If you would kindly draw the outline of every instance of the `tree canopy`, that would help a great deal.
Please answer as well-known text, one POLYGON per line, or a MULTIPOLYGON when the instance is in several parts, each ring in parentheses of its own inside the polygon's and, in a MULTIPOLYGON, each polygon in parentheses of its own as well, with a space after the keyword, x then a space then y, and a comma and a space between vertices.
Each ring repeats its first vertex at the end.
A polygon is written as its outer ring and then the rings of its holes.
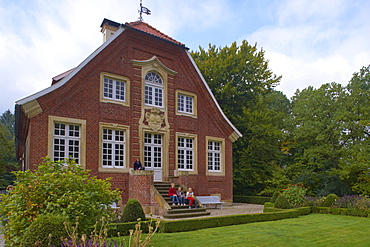
POLYGON ((283 94, 275 89, 281 79, 270 70, 263 50, 258 50, 257 45, 250 45, 246 40, 239 45, 235 42, 229 46, 219 48, 210 44, 207 50, 199 47, 199 51, 192 52, 192 56, 226 115, 244 136, 233 145, 234 194, 255 195, 259 193, 271 194, 276 190, 292 183, 303 183, 312 195, 326 195, 333 193, 340 195, 358 193, 370 195, 370 66, 364 67, 358 72, 354 73, 352 79, 346 86, 336 83, 327 83, 316 89, 311 86, 302 90, 297 90, 291 101, 283 94))

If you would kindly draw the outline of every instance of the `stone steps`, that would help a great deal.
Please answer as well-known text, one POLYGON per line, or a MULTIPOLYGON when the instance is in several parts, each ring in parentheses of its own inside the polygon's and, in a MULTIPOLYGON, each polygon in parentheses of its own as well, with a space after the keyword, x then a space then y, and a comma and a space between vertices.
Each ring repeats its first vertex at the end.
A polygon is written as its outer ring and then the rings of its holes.
MULTIPOLYGON (((172 206, 172 201, 170 197, 168 195, 168 189, 170 188, 170 184, 169 183, 165 183, 161 182, 163 183, 154 183, 154 185, 159 193, 160 193, 166 202, 170 205, 171 209, 170 209, 162 216, 165 218, 175 219, 176 218, 183 218, 196 217, 210 215, 210 212, 207 212, 205 208, 200 208, 194 209, 196 208, 189 209, 188 205, 183 206, 181 205, 176 205, 172 206)), ((178 185, 175 186, 178 187, 178 185)))

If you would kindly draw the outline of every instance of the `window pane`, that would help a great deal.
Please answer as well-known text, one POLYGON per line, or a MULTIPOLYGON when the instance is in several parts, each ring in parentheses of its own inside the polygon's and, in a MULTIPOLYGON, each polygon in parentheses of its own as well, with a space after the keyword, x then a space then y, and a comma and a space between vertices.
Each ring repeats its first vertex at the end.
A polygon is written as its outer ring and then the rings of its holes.
POLYGON ((123 130, 115 130, 104 128, 103 127, 102 133, 102 137, 103 141, 102 146, 102 165, 105 167, 119 167, 123 168, 125 165, 125 137, 124 139, 125 131, 123 130))

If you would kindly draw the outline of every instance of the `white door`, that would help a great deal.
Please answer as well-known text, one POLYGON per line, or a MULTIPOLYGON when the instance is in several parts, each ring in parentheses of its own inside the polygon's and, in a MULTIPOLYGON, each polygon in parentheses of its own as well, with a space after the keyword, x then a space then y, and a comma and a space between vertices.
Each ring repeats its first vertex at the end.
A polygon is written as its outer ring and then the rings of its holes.
POLYGON ((144 148, 144 163, 145 169, 150 170, 154 170, 154 182, 158 182, 162 181, 162 135, 158 134, 145 133, 144 142, 145 143, 144 148))

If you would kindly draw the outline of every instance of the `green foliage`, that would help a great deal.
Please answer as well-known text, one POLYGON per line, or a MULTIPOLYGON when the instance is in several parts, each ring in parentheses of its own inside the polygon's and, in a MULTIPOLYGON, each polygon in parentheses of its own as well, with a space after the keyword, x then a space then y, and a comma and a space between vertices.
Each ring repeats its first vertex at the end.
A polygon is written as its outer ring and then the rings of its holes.
POLYGON ((276 200, 279 194, 278 190, 277 192, 276 190, 273 194, 273 196, 272 196, 270 201, 271 203, 275 203, 276 200))
POLYGON ((324 208, 325 207, 329 207, 333 205, 339 198, 337 195, 333 194, 329 194, 325 199, 323 203, 324 208))
POLYGON ((275 203, 269 202, 265 202, 264 204, 264 208, 271 207, 275 207, 275 203))
POLYGON ((282 120, 287 117, 290 107, 290 102, 283 93, 272 90, 280 82, 281 76, 276 76, 268 67, 268 62, 264 57, 264 50, 258 50, 257 45, 250 45, 246 40, 239 45, 235 42, 228 47, 217 48, 211 45, 206 50, 200 47, 199 51, 191 53, 194 59, 225 114, 243 135, 234 145, 234 190, 237 195, 256 195, 265 188, 265 184, 269 179, 273 170, 273 166, 279 161, 283 159, 281 149, 281 142, 284 138, 285 134, 282 128, 286 123, 282 120))
POLYGON ((310 208, 308 207, 306 208, 302 208, 286 210, 282 210, 277 212, 271 212, 259 214, 251 214, 235 215, 215 217, 210 217, 194 219, 184 220, 168 221, 162 220, 161 225, 160 232, 165 233, 176 232, 191 231, 208 228, 241 224, 256 222, 272 221, 277 220, 289 218, 295 218, 301 215, 305 215, 310 213, 310 208))
POLYGON ((366 217, 370 217, 370 210, 350 209, 346 208, 342 208, 324 207, 311 207, 311 212, 314 213, 326 214, 343 215, 351 216, 366 217))
POLYGON ((270 201, 271 199, 270 197, 256 196, 243 196, 235 195, 234 198, 234 202, 241 203, 259 204, 262 205, 266 202, 270 201))
POLYGON ((17 180, 14 191, 9 194, 4 195, 0 204, 0 214, 9 221, 3 229, 8 238, 7 242, 8 246, 18 246, 26 228, 40 215, 47 214, 54 214, 67 217, 71 223, 75 222, 78 218, 79 227, 82 232, 87 232, 94 224, 98 220, 103 217, 110 219, 113 213, 110 207, 111 202, 118 201, 120 192, 117 190, 112 190, 109 181, 98 179, 89 175, 89 171, 82 168, 71 160, 57 161, 56 163, 48 158, 33 171, 28 170, 24 172, 20 171, 16 172, 17 180))
POLYGON ((145 220, 145 214, 141 205, 139 201, 135 199, 129 199, 126 204, 124 208, 122 218, 122 222, 134 222, 138 220, 138 219, 145 220))
POLYGON ((303 205, 304 201, 305 201, 305 197, 307 189, 302 186, 304 185, 297 184, 293 184, 295 185, 290 185, 290 186, 282 190, 279 194, 280 196, 284 196, 290 203, 290 204, 294 206, 298 206, 303 205))
POLYGON ((284 209, 288 209, 292 207, 292 206, 288 200, 288 199, 283 196, 278 196, 275 202, 275 207, 277 208, 284 209))
POLYGON ((69 220, 66 217, 54 215, 47 214, 49 215, 41 215, 35 219, 31 225, 27 228, 25 232, 20 246, 23 247, 35 246, 36 243, 40 244, 44 246, 48 245, 49 243, 56 246, 60 246, 61 238, 66 238, 67 234, 64 223, 69 220))
POLYGON ((15 177, 11 175, 11 171, 19 170, 19 164, 17 163, 15 151, 15 146, 14 139, 15 141, 14 130, 14 115, 7 109, 0 117, 0 189, 5 189, 9 184, 13 184, 15 177))

